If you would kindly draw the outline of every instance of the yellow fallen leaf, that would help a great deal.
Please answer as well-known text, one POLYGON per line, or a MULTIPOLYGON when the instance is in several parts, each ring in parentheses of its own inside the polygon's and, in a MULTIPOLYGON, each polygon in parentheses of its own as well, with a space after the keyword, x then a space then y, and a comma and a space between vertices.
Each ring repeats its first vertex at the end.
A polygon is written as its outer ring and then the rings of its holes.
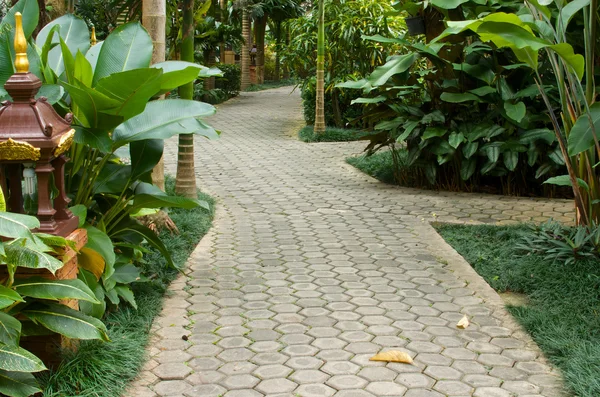
POLYGON ((469 320, 467 316, 468 315, 464 315, 462 319, 458 322, 456 326, 461 329, 466 329, 470 324, 469 320))
POLYGON ((395 362, 411 364, 413 363, 413 359, 408 353, 400 351, 387 351, 385 352, 381 352, 370 358, 370 361, 376 361, 395 362))

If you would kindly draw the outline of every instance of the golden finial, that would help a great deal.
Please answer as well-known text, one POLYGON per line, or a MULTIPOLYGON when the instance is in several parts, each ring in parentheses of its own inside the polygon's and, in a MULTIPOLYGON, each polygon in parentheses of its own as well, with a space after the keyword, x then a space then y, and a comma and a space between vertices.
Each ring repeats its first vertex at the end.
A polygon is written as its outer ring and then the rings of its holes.
POLYGON ((96 34, 95 32, 95 28, 96 27, 92 26, 91 37, 91 45, 93 46, 97 44, 96 34))
POLYGON ((16 54, 15 64, 16 72, 19 73, 27 73, 29 70, 29 62, 27 56, 27 43, 23 29, 22 22, 22 16, 20 12, 16 12, 15 15, 16 29, 14 42, 14 46, 16 54))

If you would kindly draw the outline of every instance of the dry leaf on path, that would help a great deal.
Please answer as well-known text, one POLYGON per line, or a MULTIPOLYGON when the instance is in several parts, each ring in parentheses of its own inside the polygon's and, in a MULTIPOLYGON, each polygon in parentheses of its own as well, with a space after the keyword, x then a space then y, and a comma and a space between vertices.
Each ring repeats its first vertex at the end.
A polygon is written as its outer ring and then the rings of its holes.
POLYGON ((413 363, 413 359, 408 353, 400 351, 388 351, 384 352, 381 352, 370 358, 370 361, 374 361, 395 362, 411 364, 413 363))
POLYGON ((458 322, 456 326, 461 329, 466 329, 470 324, 469 320, 467 316, 468 315, 464 315, 462 319, 458 322))

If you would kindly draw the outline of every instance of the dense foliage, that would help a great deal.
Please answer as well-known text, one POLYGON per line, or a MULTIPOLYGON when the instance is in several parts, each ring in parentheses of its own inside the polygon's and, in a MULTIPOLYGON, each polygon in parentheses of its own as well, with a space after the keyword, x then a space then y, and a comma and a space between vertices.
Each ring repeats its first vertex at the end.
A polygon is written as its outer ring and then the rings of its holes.
MULTIPOLYGON (((435 2, 435 7, 421 12, 443 14, 447 30, 438 29, 439 37, 427 37, 428 43, 415 42, 407 39, 377 36, 365 37, 369 41, 400 44, 407 53, 395 55, 365 79, 345 82, 338 87, 361 89, 365 97, 354 102, 364 104, 364 119, 374 124, 376 132, 368 149, 370 153, 387 146, 406 145, 409 152, 409 165, 415 165, 422 169, 427 180, 433 186, 454 189, 468 189, 485 184, 495 185, 505 193, 527 194, 549 190, 541 185, 548 177, 565 173, 565 159, 561 135, 554 132, 553 113, 562 95, 553 76, 557 60, 550 56, 536 57, 535 70, 524 59, 516 44, 509 44, 512 31, 494 42, 489 42, 491 36, 485 28, 496 21, 504 28, 509 21, 517 28, 542 30, 542 24, 520 0, 482 5, 475 1, 467 1, 460 4, 435 2), (490 14, 484 19, 489 25, 467 19, 490 14), (481 31, 478 35, 473 33, 477 25, 481 31), (547 104, 552 110, 551 114, 546 110, 547 104)), ((563 43, 565 49, 564 54, 573 56, 573 48, 563 43)), ((543 42, 530 39, 530 46, 544 47, 543 42)), ((572 23, 575 35, 579 30, 580 23, 572 23)), ((571 66, 568 59, 564 69, 569 70, 571 66)), ((577 15, 575 9, 566 21, 577 15)), ((545 35, 551 26, 546 26, 545 35)))
MULTIPOLYGON (((382 44, 360 39, 364 35, 375 35, 394 36, 398 35, 403 25, 402 18, 387 18, 392 9, 389 0, 360 0, 356 1, 342 0, 340 1, 325 1, 325 82, 326 124, 338 127, 343 127, 360 113, 350 108, 350 104, 359 94, 335 87, 336 84, 351 78, 361 78, 372 71, 374 67, 383 64, 388 55, 393 52, 394 45, 382 44)), ((316 80, 310 77, 316 75, 317 25, 317 13, 313 11, 301 17, 287 22, 291 39, 283 52, 282 59, 299 77, 304 79, 302 90, 306 124, 314 124, 316 80)))

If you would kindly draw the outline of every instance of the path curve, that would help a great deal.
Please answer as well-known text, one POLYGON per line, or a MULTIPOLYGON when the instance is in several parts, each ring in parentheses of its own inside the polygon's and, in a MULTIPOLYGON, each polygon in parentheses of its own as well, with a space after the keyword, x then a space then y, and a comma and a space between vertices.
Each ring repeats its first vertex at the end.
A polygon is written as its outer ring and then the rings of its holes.
MULTIPOLYGON (((155 322, 149 362, 128 396, 243 397, 311 397, 322 396, 347 397, 397 396, 416 397, 466 396, 483 397, 506 397, 561 396, 559 375, 541 355, 536 345, 507 314, 498 295, 434 231, 428 220, 500 222, 570 217, 571 202, 432 192, 386 186, 358 172, 344 162, 344 157, 361 152, 364 143, 304 144, 293 137, 302 125, 300 95, 285 88, 245 94, 222 105, 209 123, 224 132, 220 141, 196 141, 198 186, 218 199, 216 224, 190 257, 188 274, 174 282, 162 313, 155 322), (414 356, 414 365, 369 362, 369 356, 386 349, 401 349, 414 356), (455 325, 465 313, 473 320, 468 330, 458 330, 455 325)), ((167 172, 175 173, 176 139, 166 144, 167 172)))

